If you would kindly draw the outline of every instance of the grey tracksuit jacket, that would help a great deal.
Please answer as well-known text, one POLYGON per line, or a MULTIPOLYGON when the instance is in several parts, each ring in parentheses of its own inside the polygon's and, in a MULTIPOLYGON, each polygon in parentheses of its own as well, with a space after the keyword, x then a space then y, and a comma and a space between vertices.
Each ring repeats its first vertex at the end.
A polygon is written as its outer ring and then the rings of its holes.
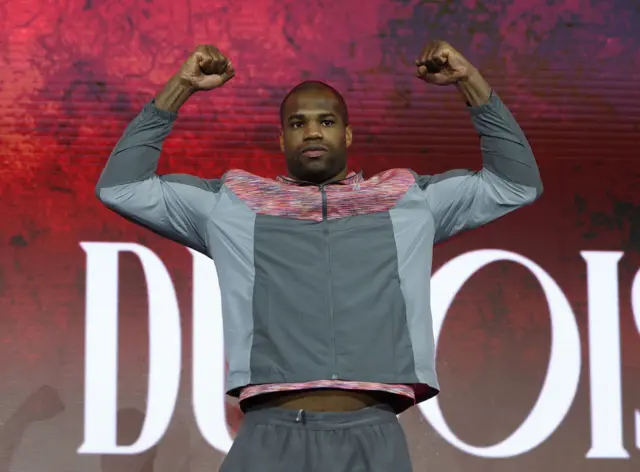
POLYGON ((485 224, 536 200, 543 191, 538 168, 528 140, 500 98, 493 92, 489 103, 468 110, 480 138, 483 165, 480 171, 457 170, 435 175, 419 175, 408 169, 392 169, 367 179, 353 173, 342 181, 320 187, 284 178, 268 179, 235 169, 216 180, 187 175, 158 175, 156 171, 162 145, 178 115, 158 109, 150 101, 127 128, 110 156, 96 188, 97 197, 111 210, 163 236, 206 254, 215 261, 222 295, 225 348, 228 365, 227 392, 237 396, 244 386, 256 384, 338 380, 413 385, 418 403, 439 392, 430 307, 430 281, 433 245, 455 234, 485 224))

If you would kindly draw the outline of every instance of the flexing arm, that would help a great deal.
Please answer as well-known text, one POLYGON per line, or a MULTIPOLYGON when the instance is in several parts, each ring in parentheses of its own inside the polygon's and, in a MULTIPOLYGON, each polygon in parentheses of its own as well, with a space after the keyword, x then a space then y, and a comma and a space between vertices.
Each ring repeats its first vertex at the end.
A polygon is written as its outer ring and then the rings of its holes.
POLYGON ((418 67, 424 67, 425 80, 440 84, 455 83, 469 107, 473 123, 480 137, 483 163, 481 171, 456 170, 433 176, 421 176, 418 180, 436 222, 436 241, 441 241, 457 233, 483 225, 536 200, 543 190, 538 167, 527 139, 511 113, 478 72, 457 52, 445 43, 435 47, 418 67), (426 66, 431 66, 431 73, 426 66), (462 78, 455 76, 460 73, 462 78))
POLYGON ((155 100, 147 104, 135 119, 130 123, 112 153, 96 187, 96 195, 106 206, 121 215, 164 236, 206 254, 206 228, 207 222, 216 205, 218 193, 221 186, 221 180, 206 180, 194 176, 177 174, 159 176, 156 172, 163 143, 171 130, 179 108, 197 90, 208 90, 222 85, 234 75, 232 65, 218 51, 208 46, 198 48, 186 62, 178 74, 172 78, 155 100))
POLYGON ((205 224, 207 216, 213 211, 220 182, 215 180, 210 181, 188 175, 157 175, 156 171, 164 139, 169 135, 177 114, 159 109, 152 103, 148 103, 126 129, 123 135, 112 152, 96 187, 96 194, 103 204, 120 215, 157 233, 206 254, 205 224))

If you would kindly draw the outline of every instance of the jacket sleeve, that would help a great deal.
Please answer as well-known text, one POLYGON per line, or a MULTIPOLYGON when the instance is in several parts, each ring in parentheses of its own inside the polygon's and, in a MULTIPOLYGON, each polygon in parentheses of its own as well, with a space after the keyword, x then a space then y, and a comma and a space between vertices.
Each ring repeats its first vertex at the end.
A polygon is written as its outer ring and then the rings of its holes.
POLYGON ((543 189, 538 167, 532 150, 523 132, 508 109, 496 94, 492 93, 488 104, 470 108, 473 123, 480 137, 483 165, 481 171, 455 170, 432 176, 418 176, 417 180, 435 221, 435 242, 442 241, 458 233, 483 225, 499 218, 516 209, 534 202, 542 193, 543 189))
POLYGON ((209 180, 184 174, 156 175, 157 167, 163 142, 171 130, 177 114, 158 109, 150 101, 128 126, 111 154, 96 186, 96 195, 103 204, 118 214, 167 238, 206 254, 207 250, 207 223, 217 203, 222 181, 217 179, 209 180))

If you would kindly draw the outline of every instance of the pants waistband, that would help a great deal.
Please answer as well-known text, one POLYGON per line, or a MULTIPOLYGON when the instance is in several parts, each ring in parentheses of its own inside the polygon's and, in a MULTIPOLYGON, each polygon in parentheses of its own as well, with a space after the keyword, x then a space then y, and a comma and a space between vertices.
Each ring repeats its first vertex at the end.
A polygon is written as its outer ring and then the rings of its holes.
POLYGON ((246 412, 243 423, 249 425, 277 425, 293 427, 303 427, 308 429, 325 430, 347 429, 362 426, 398 422, 397 416, 392 408, 386 405, 377 405, 357 410, 345 412, 320 412, 304 410, 295 410, 273 407, 255 408, 246 412))

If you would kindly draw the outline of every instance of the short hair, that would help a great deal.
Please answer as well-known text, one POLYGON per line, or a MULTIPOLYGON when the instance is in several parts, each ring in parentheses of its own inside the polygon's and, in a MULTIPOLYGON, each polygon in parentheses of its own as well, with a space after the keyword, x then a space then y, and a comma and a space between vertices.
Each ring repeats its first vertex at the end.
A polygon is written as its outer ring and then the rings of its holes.
POLYGON ((289 91, 280 104, 280 116, 281 124, 284 124, 285 119, 284 112, 285 105, 288 99, 297 92, 312 91, 327 90, 333 94, 339 103, 340 115, 343 120, 345 125, 349 125, 349 119, 347 105, 342 95, 333 87, 321 81, 303 81, 289 91))

